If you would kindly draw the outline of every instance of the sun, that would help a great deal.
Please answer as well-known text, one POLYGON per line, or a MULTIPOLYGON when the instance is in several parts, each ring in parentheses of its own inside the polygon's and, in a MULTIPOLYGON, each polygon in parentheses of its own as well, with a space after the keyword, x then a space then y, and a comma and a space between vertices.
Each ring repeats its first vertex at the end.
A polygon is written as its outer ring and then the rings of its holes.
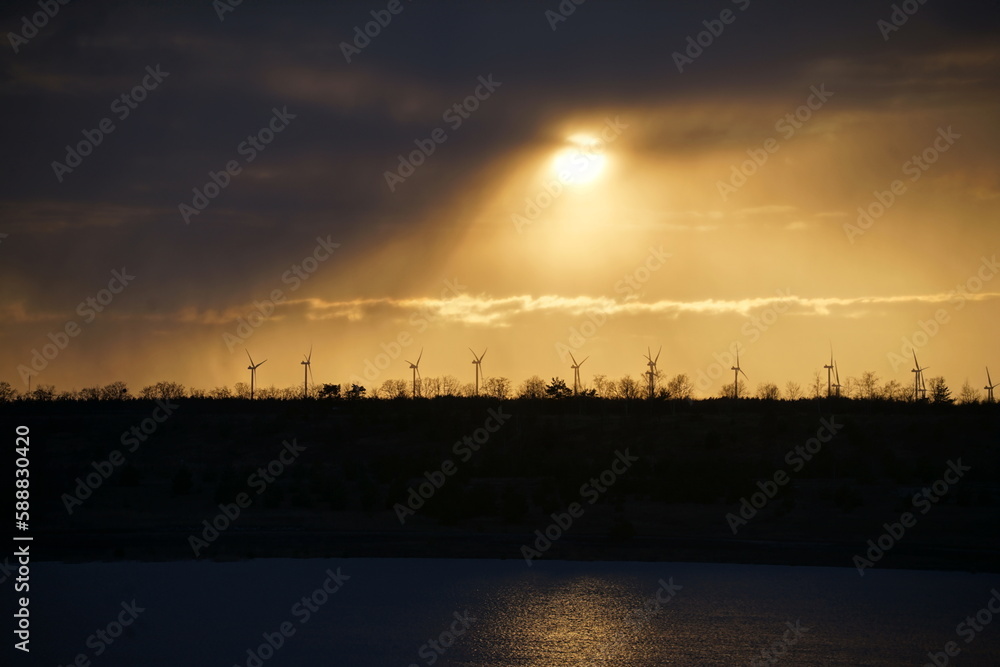
POLYGON ((604 153, 604 147, 603 142, 589 135, 577 134, 568 138, 567 142, 568 146, 559 151, 554 158, 553 167, 559 179, 568 184, 581 185, 591 183, 600 177, 606 166, 607 158, 604 153))

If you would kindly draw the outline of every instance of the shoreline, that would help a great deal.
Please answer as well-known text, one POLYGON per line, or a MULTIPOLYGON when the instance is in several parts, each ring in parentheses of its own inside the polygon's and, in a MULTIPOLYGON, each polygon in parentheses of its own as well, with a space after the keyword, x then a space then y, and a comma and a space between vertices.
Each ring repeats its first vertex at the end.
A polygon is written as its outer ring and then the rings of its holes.
MULTIPOLYGON (((184 531, 145 533, 102 532, 36 533, 36 560, 67 563, 129 561, 149 562, 178 561, 237 561, 264 558, 411 558, 523 560, 522 545, 534 546, 536 535, 505 533, 446 533, 418 532, 399 534, 359 531, 261 531, 245 529, 224 534, 198 557, 193 556, 184 531)), ((855 542, 636 537, 617 542, 605 537, 581 535, 561 537, 532 562, 546 561, 684 562, 855 568, 854 555, 865 556, 855 542)), ((1000 552, 992 550, 957 549, 921 543, 907 545, 900 542, 866 569, 961 571, 973 573, 1000 572, 1000 552)))

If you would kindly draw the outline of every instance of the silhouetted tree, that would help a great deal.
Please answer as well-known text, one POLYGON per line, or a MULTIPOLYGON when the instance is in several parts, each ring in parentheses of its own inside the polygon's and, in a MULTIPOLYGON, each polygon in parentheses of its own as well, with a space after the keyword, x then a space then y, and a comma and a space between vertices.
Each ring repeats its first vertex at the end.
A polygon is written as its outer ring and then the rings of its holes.
POLYGON ((564 398, 572 395, 572 390, 568 388, 565 382, 559 378, 552 378, 552 382, 545 388, 546 395, 551 398, 564 398))
POLYGON ((508 400, 511 390, 511 383, 509 379, 504 377, 491 377, 484 382, 483 393, 498 400, 508 400))
POLYGON ((0 381, 0 402, 8 402, 16 400, 18 397, 18 391, 8 382, 4 381, 0 381))
POLYGON ((341 385, 337 384, 323 384, 322 388, 319 391, 319 398, 336 399, 341 399, 341 385))
POLYGON ((858 382, 858 398, 866 400, 876 400, 881 398, 881 394, 879 384, 879 376, 873 371, 864 371, 858 382))
POLYGON ((928 388, 931 402, 938 403, 950 404, 954 402, 949 389, 946 384, 944 377, 939 376, 931 378, 928 382, 928 388))
POLYGON ((669 380, 666 387, 667 396, 672 399, 689 399, 693 397, 694 391, 694 384, 686 374, 681 373, 669 380))
POLYGON ((802 398, 802 393, 801 386, 797 383, 793 381, 788 381, 785 386, 785 391, 786 399, 792 401, 798 400, 802 398))
POLYGON ((227 385, 221 387, 216 387, 209 391, 209 396, 214 399, 227 399, 233 396, 232 392, 227 385))
POLYGON ((100 398, 103 400, 124 400, 132 398, 124 381, 116 381, 103 386, 100 391, 100 398))
POLYGON ((615 397, 628 400, 638 399, 643 393, 643 387, 633 378, 629 375, 626 375, 617 382, 615 397))
POLYGON ((377 394, 379 398, 391 399, 404 398, 408 395, 408 383, 403 380, 397 379, 386 379, 377 390, 377 394))
POLYGON ((979 390, 972 386, 967 378, 961 389, 958 402, 962 404, 971 404, 978 403, 980 399, 979 390))
MULTIPOLYGON (((734 394, 733 387, 733 383, 723 384, 718 395, 723 398, 733 398, 734 394)), ((738 386, 739 390, 738 395, 741 398, 748 398, 748 390, 746 384, 742 379, 738 379, 738 386)))
POLYGON ((346 393, 344 397, 350 400, 356 400, 364 398, 366 394, 366 387, 355 384, 352 384, 350 389, 346 393))
POLYGON ((780 389, 776 384, 769 382, 766 382, 758 384, 756 392, 756 397, 766 400, 778 400, 780 397, 780 389))
POLYGON ((534 399, 543 398, 546 390, 544 381, 539 375, 535 375, 523 381, 518 391, 518 396, 522 398, 534 399))

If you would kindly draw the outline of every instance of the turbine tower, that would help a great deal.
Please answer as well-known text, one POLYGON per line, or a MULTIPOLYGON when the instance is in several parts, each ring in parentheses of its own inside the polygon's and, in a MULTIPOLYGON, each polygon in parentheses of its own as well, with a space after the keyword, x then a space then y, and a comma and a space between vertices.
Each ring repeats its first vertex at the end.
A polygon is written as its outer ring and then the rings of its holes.
POLYGON ((247 369, 251 371, 250 400, 254 400, 254 389, 255 385, 256 369, 261 365, 267 361, 267 359, 255 364, 252 358, 249 354, 249 352, 245 349, 248 355, 250 361, 250 365, 247 369))
POLYGON ((661 345, 655 358, 651 354, 651 349, 647 347, 647 354, 646 356, 648 369, 644 374, 648 379, 648 398, 653 400, 655 392, 655 380, 657 372, 657 368, 656 367, 658 359, 662 351, 662 347, 661 345))
POLYGON ((304 366, 304 392, 303 397, 308 398, 308 380, 311 375, 311 361, 312 345, 308 355, 304 355, 304 361, 299 363, 304 366))
POLYGON ((488 348, 486 348, 482 354, 477 356, 475 352, 470 348, 469 348, 475 359, 471 362, 476 366, 475 373, 476 371, 475 384, 475 393, 477 397, 479 394, 479 386, 481 371, 481 360, 485 355, 488 348))
POLYGON ((831 395, 831 371, 835 370, 835 365, 833 357, 832 344, 831 345, 831 352, 830 363, 823 366, 828 372, 828 399, 831 395))
POLYGON ((915 402, 921 398, 926 398, 926 389, 923 377, 923 371, 930 367, 920 367, 915 354, 913 350, 913 355, 915 367, 911 372, 915 373, 914 396, 914 400, 915 402))
POLYGON ((574 372, 574 381, 573 394, 574 396, 578 395, 578 391, 581 383, 580 380, 580 372, 579 370, 582 365, 589 357, 589 356, 582 361, 578 363, 573 356, 571 352, 570 355, 573 362, 572 368, 574 372))
POLYGON ((412 397, 415 398, 418 396, 418 379, 420 378, 419 369, 419 364, 422 357, 422 347, 417 360, 415 363, 405 360, 410 365, 410 369, 413 371, 412 388, 412 397))
POLYGON ((1000 383, 993 384, 989 373, 988 366, 986 369, 988 380, 988 384, 984 388, 987 392, 987 403, 994 403, 994 389, 998 386, 1000 386, 1000 383))
POLYGON ((834 388, 836 397, 839 398, 840 396, 841 385, 839 381, 839 371, 837 367, 836 362, 834 362, 834 367, 835 383, 831 386, 834 388))
POLYGON ((737 346, 736 355, 736 365, 730 368, 734 371, 734 399, 738 399, 738 384, 739 374, 742 373, 749 380, 748 376, 745 373, 740 367, 738 351, 738 347, 737 346))

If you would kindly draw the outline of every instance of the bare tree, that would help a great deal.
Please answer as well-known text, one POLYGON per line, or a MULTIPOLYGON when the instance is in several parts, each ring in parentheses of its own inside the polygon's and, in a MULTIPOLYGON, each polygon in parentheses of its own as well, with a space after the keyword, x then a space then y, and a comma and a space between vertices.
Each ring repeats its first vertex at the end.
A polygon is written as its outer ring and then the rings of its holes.
POLYGON ((643 388, 637 380, 633 379, 630 375, 626 375, 617 382, 616 397, 629 400, 638 399, 643 393, 643 388))
POLYGON ((757 397, 766 400, 778 400, 780 397, 780 389, 775 383, 769 382, 765 382, 758 384, 756 391, 757 397))
POLYGON ((794 401, 802 399, 802 390, 800 385, 793 381, 788 381, 785 386, 785 392, 787 400, 794 401))
POLYGON ((387 399, 403 398, 408 396, 408 387, 406 381, 397 379, 386 379, 377 390, 377 397, 387 399))
POLYGON ((489 396, 498 400, 507 400, 511 392, 511 383, 509 379, 505 377, 491 377, 486 380, 484 387, 484 393, 489 396))
POLYGON ((884 400, 897 401, 906 401, 909 397, 909 389, 896 380, 893 379, 886 382, 882 387, 880 391, 880 395, 884 400))
POLYGON ((972 386, 967 378, 961 389, 958 402, 962 404, 972 404, 980 402, 979 390, 972 386))
POLYGON ((102 400, 124 400, 132 398, 124 381, 116 381, 103 386, 100 392, 102 400))
POLYGON ((545 397, 545 382, 540 376, 535 375, 523 381, 518 390, 518 396, 522 398, 536 399, 545 397))
POLYGON ((692 399, 694 392, 694 384, 686 374, 680 373, 668 381, 666 389, 669 398, 676 399, 692 399))
MULTIPOLYGON (((719 392, 719 396, 723 398, 733 398, 734 394, 733 383, 729 383, 722 386, 719 392)), ((741 379, 738 380, 738 395, 743 398, 747 397, 747 388, 745 382, 741 379)))
POLYGON ((858 398, 866 400, 876 400, 881 398, 880 386, 880 379, 875 371, 866 371, 862 373, 861 377, 858 381, 858 398))
POLYGON ((227 399, 232 397, 233 395, 231 391, 228 386, 224 386, 220 387, 216 387, 209 391, 209 396, 214 399, 227 399))

